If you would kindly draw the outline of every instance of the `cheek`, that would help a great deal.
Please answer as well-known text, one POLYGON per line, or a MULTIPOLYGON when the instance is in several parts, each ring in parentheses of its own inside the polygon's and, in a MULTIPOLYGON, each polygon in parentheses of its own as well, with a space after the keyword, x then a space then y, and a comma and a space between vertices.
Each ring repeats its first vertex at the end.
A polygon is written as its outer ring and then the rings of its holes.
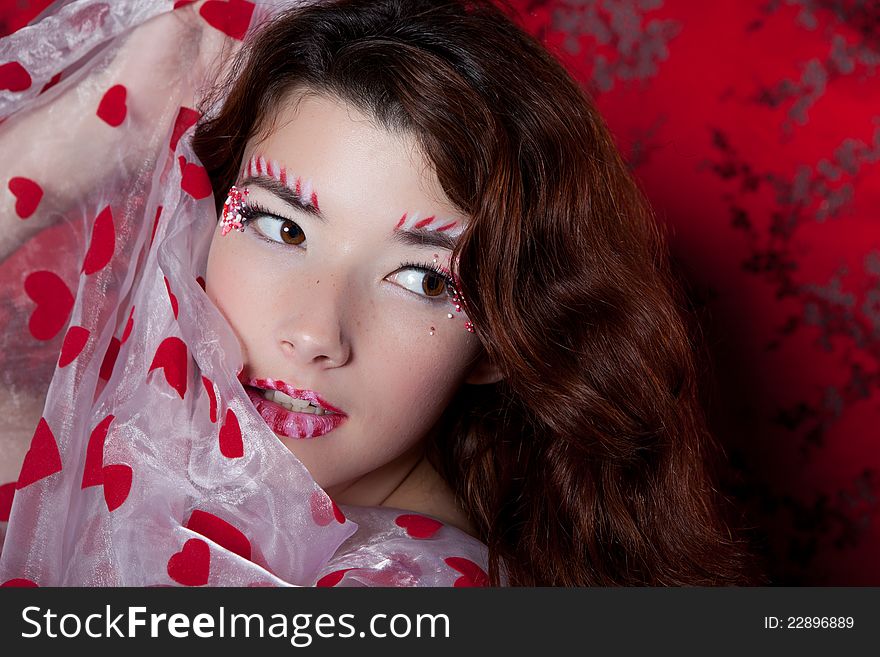
POLYGON ((458 390, 467 374, 467 366, 474 353, 474 347, 468 339, 469 335, 459 322, 445 326, 424 316, 412 318, 405 322, 389 323, 381 327, 385 337, 372 341, 374 352, 373 359, 374 367, 367 390, 372 399, 373 413, 377 419, 384 415, 385 421, 393 417, 401 428, 423 428, 434 423, 458 390), (428 333, 432 324, 435 328, 434 336, 428 333), (387 413, 387 409, 395 409, 394 413, 387 413))
POLYGON ((214 237, 209 254, 206 273, 206 293, 227 319, 243 345, 246 337, 253 335, 260 322, 266 315, 266 307, 270 300, 272 286, 268 281, 266 272, 261 271, 261 260, 248 253, 249 247, 237 233, 221 237, 217 231, 214 237), (243 262, 253 263, 246 267, 242 266, 243 262))

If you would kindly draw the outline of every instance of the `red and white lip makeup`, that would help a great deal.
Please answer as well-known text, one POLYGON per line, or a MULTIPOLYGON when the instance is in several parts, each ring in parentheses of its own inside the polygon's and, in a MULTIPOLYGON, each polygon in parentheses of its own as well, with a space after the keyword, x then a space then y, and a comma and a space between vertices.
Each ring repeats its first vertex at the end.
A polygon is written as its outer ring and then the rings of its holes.
POLYGON ((253 155, 244 168, 242 173, 245 178, 267 177, 279 181, 291 190, 301 202, 311 206, 316 210, 320 210, 317 193, 314 191, 311 179, 299 177, 289 173, 284 165, 280 164, 277 160, 269 159, 261 155, 253 155))
POLYGON ((241 382, 245 386, 245 390, 259 414, 276 434, 295 439, 310 439, 325 435, 342 425, 348 417, 342 410, 332 405, 314 391, 295 388, 282 381, 269 378, 242 378, 241 382), (265 397, 266 391, 278 391, 293 398, 306 401, 322 410, 325 414, 319 415, 311 413, 293 411, 265 397))

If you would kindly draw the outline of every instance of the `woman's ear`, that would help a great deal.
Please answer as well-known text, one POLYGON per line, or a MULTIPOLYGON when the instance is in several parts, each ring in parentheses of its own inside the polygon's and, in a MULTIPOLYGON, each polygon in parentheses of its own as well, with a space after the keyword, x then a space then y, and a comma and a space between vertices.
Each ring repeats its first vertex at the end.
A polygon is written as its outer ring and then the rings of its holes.
POLYGON ((464 383, 474 385, 479 385, 495 383, 503 379, 503 375, 500 369, 495 364, 491 362, 487 354, 484 351, 472 367, 464 383))

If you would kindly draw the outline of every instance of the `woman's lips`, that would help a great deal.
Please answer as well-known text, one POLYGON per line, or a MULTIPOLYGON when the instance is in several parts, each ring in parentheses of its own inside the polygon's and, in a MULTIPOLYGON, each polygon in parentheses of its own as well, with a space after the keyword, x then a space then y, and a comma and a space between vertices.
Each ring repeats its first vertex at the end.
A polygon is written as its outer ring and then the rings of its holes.
POLYGON ((253 387, 264 390, 277 390, 295 399, 300 399, 308 401, 314 405, 335 413, 345 414, 342 410, 334 406, 321 397, 315 391, 298 389, 289 385, 283 381, 269 378, 261 378, 247 379, 240 375, 240 380, 243 385, 253 387))
POLYGON ((319 416, 311 413, 305 413, 290 411, 278 404, 268 400, 254 387, 246 386, 245 390, 255 407, 258 413, 275 433, 289 438, 300 439, 316 438, 330 432, 345 422, 347 416, 340 413, 327 414, 319 416))

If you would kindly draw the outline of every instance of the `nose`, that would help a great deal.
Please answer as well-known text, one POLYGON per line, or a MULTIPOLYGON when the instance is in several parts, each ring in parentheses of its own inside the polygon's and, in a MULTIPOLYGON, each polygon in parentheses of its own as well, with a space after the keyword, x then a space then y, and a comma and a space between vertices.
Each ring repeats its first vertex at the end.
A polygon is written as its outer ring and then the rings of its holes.
MULTIPOLYGON (((347 363, 351 354, 351 346, 347 333, 343 326, 340 295, 332 289, 332 285, 307 286, 306 295, 298 294, 296 299, 291 301, 295 310, 287 314, 287 319, 280 329, 280 348, 286 359, 294 361, 298 368, 316 367, 326 369, 340 367, 347 363)), ((300 287, 299 292, 305 291, 300 287)))

